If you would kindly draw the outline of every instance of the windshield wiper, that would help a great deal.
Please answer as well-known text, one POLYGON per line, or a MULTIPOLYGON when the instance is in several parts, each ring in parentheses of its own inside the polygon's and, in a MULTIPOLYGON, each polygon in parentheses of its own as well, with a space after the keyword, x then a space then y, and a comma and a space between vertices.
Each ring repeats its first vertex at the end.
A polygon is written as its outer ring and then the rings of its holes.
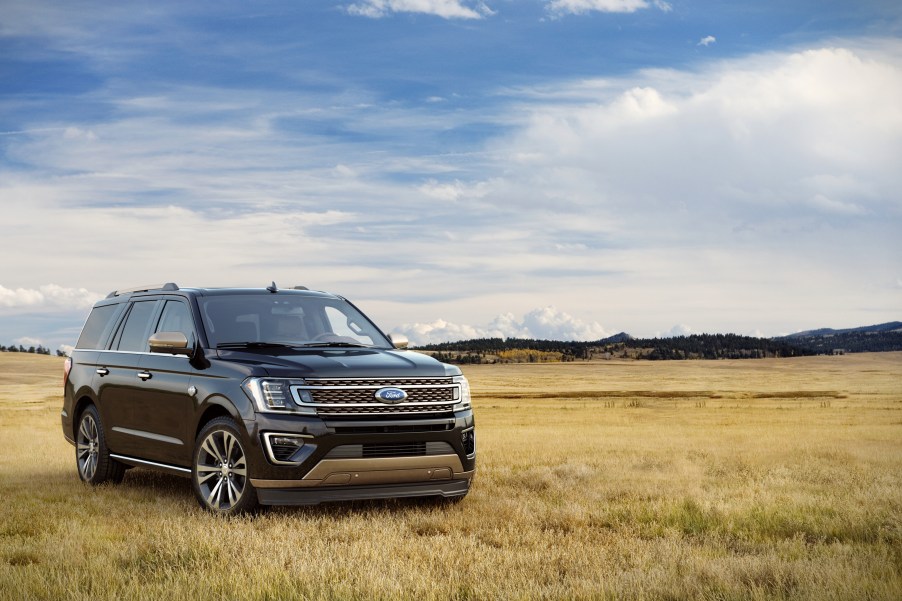
POLYGON ((368 345, 360 343, 340 342, 332 341, 334 342, 321 341, 323 342, 315 342, 299 344, 292 346, 303 347, 342 347, 365 348, 373 348, 372 345, 368 345))
POLYGON ((217 348, 228 349, 257 348, 290 348, 297 345, 274 342, 258 342, 226 342, 217 344, 217 348))

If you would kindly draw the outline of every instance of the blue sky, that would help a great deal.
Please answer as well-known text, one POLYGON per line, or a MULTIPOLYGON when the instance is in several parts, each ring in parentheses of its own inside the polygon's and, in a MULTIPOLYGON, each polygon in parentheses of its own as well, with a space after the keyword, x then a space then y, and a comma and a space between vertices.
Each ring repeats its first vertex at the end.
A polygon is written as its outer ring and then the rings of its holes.
POLYGON ((902 9, 897 2, 694 2, 630 0, 397 0, 105 3, 0 0, 0 236, 0 343, 72 344, 90 305, 113 288, 172 280, 184 285, 306 285, 347 295, 386 329, 406 332, 416 343, 490 335, 595 339, 624 330, 639 336, 728 331, 769 336, 821 326, 846 327, 900 319, 902 305, 902 9))

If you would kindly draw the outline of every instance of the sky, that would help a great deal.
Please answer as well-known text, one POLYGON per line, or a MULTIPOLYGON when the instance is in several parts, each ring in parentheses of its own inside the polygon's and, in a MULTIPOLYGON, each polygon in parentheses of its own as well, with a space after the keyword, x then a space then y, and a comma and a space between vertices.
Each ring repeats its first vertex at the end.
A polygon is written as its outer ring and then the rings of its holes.
POLYGON ((902 319, 902 5, 896 1, 460 0, 360 0, 137 2, 0 0, 0 344, 72 346, 92 304, 114 289, 172 281, 183 286, 306 286, 347 296, 385 330, 404 333, 416 344, 486 336, 595 340, 623 331, 640 337, 715 332, 773 336, 820 327, 852 327, 902 319))

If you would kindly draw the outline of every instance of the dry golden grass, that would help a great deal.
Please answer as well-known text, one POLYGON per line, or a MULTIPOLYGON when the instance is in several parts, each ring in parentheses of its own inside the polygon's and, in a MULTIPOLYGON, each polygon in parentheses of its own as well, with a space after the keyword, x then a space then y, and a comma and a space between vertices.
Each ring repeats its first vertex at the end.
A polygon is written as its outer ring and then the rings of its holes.
POLYGON ((71 446, 63 440, 59 424, 61 359, 0 353, 0 599, 524 599, 529 598, 724 599, 902 599, 902 353, 794 359, 704 362, 614 362, 467 367, 476 397, 480 465, 474 490, 463 503, 447 507, 414 502, 363 502, 296 509, 278 508, 255 517, 227 520, 207 515, 196 505, 187 480, 140 470, 129 471, 123 484, 90 489, 77 480, 71 446))

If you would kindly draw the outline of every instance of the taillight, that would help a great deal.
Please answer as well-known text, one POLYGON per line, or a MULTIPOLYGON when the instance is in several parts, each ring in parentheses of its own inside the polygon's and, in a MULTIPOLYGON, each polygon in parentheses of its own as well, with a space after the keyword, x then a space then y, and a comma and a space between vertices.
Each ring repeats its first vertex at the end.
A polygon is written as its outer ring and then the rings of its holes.
POLYGON ((71 369, 72 361, 71 357, 66 357, 64 364, 64 373, 63 384, 64 388, 67 384, 69 375, 71 369))

